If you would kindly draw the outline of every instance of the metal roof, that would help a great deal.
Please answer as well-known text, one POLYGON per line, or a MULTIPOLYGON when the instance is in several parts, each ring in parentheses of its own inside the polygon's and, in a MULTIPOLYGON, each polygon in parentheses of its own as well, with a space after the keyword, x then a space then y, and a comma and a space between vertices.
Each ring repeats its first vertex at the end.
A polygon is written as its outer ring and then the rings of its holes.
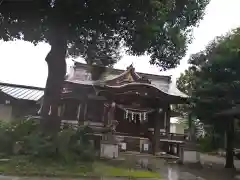
POLYGON ((0 83, 0 92, 2 92, 16 99, 28 100, 33 101, 38 101, 42 96, 43 98, 44 93, 44 89, 43 88, 27 86, 19 85, 4 83, 0 83))

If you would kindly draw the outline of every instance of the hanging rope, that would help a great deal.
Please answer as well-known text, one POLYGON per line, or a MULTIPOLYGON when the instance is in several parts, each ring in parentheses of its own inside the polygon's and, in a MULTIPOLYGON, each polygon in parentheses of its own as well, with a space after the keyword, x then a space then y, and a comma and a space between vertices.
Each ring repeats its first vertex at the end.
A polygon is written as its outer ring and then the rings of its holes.
POLYGON ((132 113, 130 112, 135 113, 144 113, 148 114, 153 112, 157 110, 155 109, 147 109, 149 110, 145 109, 141 109, 129 108, 124 107, 121 105, 116 105, 118 108, 123 110, 124 111, 128 110, 128 112, 132 113))
POLYGON ((124 119, 129 120, 129 122, 133 122, 136 123, 137 119, 141 122, 147 121, 148 117, 148 113, 149 114, 157 110, 153 109, 147 110, 138 109, 130 108, 125 108, 120 105, 116 105, 117 107, 118 108, 124 111, 124 119))

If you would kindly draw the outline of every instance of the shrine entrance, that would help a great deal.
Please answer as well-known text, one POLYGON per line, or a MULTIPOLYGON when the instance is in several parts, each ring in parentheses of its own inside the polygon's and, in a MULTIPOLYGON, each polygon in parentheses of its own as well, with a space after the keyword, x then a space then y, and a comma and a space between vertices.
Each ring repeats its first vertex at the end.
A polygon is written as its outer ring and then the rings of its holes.
POLYGON ((130 108, 120 104, 117 104, 116 107, 115 114, 115 118, 119 123, 116 130, 119 132, 125 133, 131 136, 147 137, 147 135, 150 119, 152 120, 154 112, 157 110, 153 109, 140 109, 130 108))
POLYGON ((124 86, 116 87, 105 86, 104 90, 100 92, 101 96, 105 96, 107 100, 115 103, 114 115, 113 119, 118 121, 118 124, 116 128, 116 134, 123 138, 122 141, 124 143, 125 150, 130 151, 144 151, 148 153, 155 153, 159 151, 160 147, 160 132, 165 132, 166 134, 169 130, 170 117, 169 114, 169 101, 167 97, 163 93, 158 91, 155 87, 147 84, 129 83, 124 86), (160 97, 161 97, 163 101, 159 101, 160 97))

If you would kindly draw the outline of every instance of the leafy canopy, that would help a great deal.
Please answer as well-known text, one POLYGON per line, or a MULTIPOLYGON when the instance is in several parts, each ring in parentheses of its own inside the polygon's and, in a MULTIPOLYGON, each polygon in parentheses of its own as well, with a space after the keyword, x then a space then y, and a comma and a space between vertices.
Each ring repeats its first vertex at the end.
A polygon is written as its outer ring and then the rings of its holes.
POLYGON ((223 110, 229 109, 236 105, 240 103, 240 60, 240 29, 236 29, 224 36, 218 37, 211 42, 206 48, 206 49, 194 55, 192 55, 189 61, 192 66, 182 75, 178 81, 179 87, 180 85, 185 92, 190 92, 192 99, 194 108, 193 109, 195 115, 199 118, 206 123, 213 124, 212 118, 215 114, 223 110))
POLYGON ((6 41, 15 39, 15 38, 33 42, 45 41, 51 43, 53 39, 66 38, 68 43, 68 53, 71 55, 80 55, 86 58, 87 61, 95 60, 99 60, 105 65, 113 63, 114 59, 119 57, 118 51, 121 41, 128 49, 128 53, 136 55, 141 55, 147 52, 151 57, 151 63, 159 65, 164 69, 176 67, 186 50, 186 44, 190 39, 190 34, 193 26, 197 25, 198 21, 202 18, 204 10, 209 0, 130 0, 41 0, 30 0, 26 1, 3 1, 0 7, 0 38, 6 41))
MULTIPOLYGON (((184 71, 186 72, 182 73, 181 74, 179 78, 178 77, 176 84, 178 89, 186 94, 190 97, 192 96, 192 91, 194 90, 195 86, 195 72, 193 67, 191 67, 188 69, 184 71)), ((192 104, 191 99, 188 99, 188 103, 184 104, 175 105, 174 107, 175 111, 179 112, 182 116, 186 118, 191 112, 193 107, 192 104)))

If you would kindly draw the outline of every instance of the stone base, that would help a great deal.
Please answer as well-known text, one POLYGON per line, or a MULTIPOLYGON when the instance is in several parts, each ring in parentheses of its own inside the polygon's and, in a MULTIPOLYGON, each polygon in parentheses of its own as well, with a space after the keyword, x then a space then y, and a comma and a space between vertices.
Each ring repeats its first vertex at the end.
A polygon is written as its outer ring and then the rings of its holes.
POLYGON ((149 151, 150 144, 149 140, 144 138, 140 138, 139 142, 140 140, 139 145, 140 143, 140 152, 144 153, 148 153, 149 151))
POLYGON ((200 164, 200 154, 197 149, 198 149, 196 143, 191 141, 187 141, 187 143, 186 141, 183 147, 182 146, 181 153, 182 157, 181 157, 183 165, 184 164, 200 164))
POLYGON ((101 142, 101 146, 100 157, 103 158, 111 159, 118 158, 119 152, 119 148, 118 144, 102 143, 101 142))
POLYGON ((182 161, 183 159, 183 164, 189 163, 196 164, 200 163, 200 153, 198 151, 194 150, 184 150, 183 154, 183 158, 182 161))

